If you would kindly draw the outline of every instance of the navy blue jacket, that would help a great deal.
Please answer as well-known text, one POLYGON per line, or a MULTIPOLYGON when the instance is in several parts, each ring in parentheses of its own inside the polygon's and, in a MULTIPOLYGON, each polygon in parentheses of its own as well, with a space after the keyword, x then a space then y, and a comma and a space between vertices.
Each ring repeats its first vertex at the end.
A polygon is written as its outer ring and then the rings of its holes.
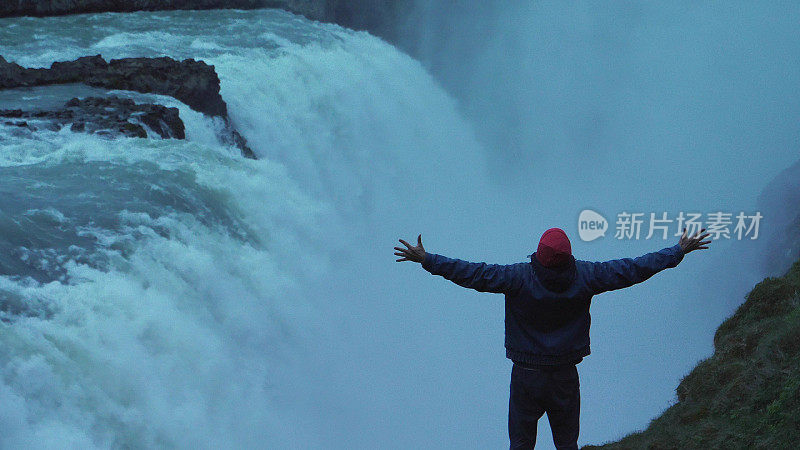
POLYGON ((514 362, 531 365, 556 365, 577 363, 590 353, 589 327, 590 319, 589 309, 592 297, 603 292, 624 288, 644 281, 663 269, 674 267, 682 260, 684 254, 679 244, 632 259, 627 258, 603 262, 592 262, 573 259, 559 270, 549 269, 539 264, 534 254, 529 262, 506 265, 475 263, 428 253, 422 265, 430 273, 441 276, 461 286, 480 291, 505 294, 505 344, 507 357, 514 362))

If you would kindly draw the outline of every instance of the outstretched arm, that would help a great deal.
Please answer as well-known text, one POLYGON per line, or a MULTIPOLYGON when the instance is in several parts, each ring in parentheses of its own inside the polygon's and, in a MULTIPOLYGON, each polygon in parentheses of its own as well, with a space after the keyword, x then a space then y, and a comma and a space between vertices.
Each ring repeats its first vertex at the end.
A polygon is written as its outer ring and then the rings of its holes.
POLYGON ((589 275, 589 285, 595 294, 627 287, 643 282, 662 270, 676 266, 683 259, 684 255, 695 250, 706 249, 711 241, 706 239, 710 234, 703 229, 693 236, 689 237, 685 228, 683 234, 676 245, 632 259, 628 258, 604 262, 592 263, 589 275))
POLYGON ((407 248, 394 247, 396 256, 400 257, 396 262, 411 261, 421 263, 424 269, 435 275, 439 275, 461 286, 484 292, 503 293, 515 289, 520 282, 521 277, 517 275, 519 268, 515 265, 501 265, 481 263, 473 263, 426 252, 422 244, 421 235, 418 235, 418 246, 412 246, 402 239, 398 240, 407 248))

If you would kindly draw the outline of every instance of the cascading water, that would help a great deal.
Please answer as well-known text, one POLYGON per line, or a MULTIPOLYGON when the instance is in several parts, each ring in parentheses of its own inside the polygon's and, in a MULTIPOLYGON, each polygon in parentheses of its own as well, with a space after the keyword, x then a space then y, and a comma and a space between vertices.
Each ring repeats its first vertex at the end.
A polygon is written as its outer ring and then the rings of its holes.
MULTIPOLYGON (((427 250, 465 259, 504 263, 523 261, 543 229, 558 225, 570 231, 581 208, 598 208, 610 214, 629 208, 646 212, 750 208, 762 182, 796 159, 796 65, 792 65, 796 16, 697 5, 677 12, 669 6, 609 9, 607 4, 475 2, 468 8, 420 2, 413 31, 423 37, 416 53, 428 67, 371 35, 313 22, 279 11, 193 11, 5 19, 0 22, 0 55, 26 68, 98 53, 105 58, 152 56, 201 59, 215 66, 231 119, 260 159, 246 160, 216 137, 223 125, 168 97, 122 92, 112 94, 179 107, 188 140, 109 139, 67 131, 36 131, 0 126, 0 448, 505 448, 509 363, 503 356, 503 298, 464 290, 429 276, 410 263, 396 264, 390 251, 398 236, 411 240, 421 231, 427 250)), ((709 265, 698 257, 635 288, 594 300, 593 355, 580 364, 583 407, 580 444, 608 440, 641 427, 668 405, 680 377, 711 350, 712 333, 759 274, 744 262, 744 246, 719 244, 709 265)), ((54 104, 72 96, 97 95, 97 90, 72 85, 0 92, 0 108, 54 104)), ((672 244, 654 240, 572 242, 577 256, 592 260, 634 255, 672 244)), ((549 446, 546 422, 542 421, 540 445, 549 446)))
MULTIPOLYGON (((594 0, 517 2, 473 0, 447 3, 418 0, 408 21, 403 47, 409 48, 456 98, 489 156, 486 161, 492 184, 503 186, 504 203, 520 222, 533 225, 527 235, 504 235, 503 240, 528 243, 550 226, 567 227, 576 256, 590 261, 635 256, 678 241, 646 238, 615 239, 617 213, 659 214, 667 210, 673 220, 679 211, 755 213, 756 198, 768 182, 798 159, 800 100, 796 87, 800 79, 800 41, 796 32, 800 8, 792 2, 611 2, 594 0), (612 226, 605 238, 588 243, 575 238, 578 213, 586 208, 602 212, 612 226)), ((783 212, 762 211, 761 233, 756 241, 720 239, 707 251, 691 255, 672 273, 661 274, 636 287, 596 297, 592 304, 592 355, 579 365, 582 386, 581 445, 612 441, 644 427, 676 400, 675 387, 699 361, 712 355, 714 334, 721 322, 733 313, 756 282, 767 276, 763 263, 786 238, 779 217, 798 214, 788 199, 774 199, 783 212), (771 236, 778 236, 770 247, 764 245, 771 236)), ((550 446, 546 421, 541 419, 539 445, 550 446)))
MULTIPOLYGON (((416 382, 394 389, 374 376, 411 357, 409 348, 386 346, 401 333, 423 329, 442 320, 435 316, 407 323, 415 289, 392 286, 402 292, 387 295, 385 273, 394 269, 390 245, 397 237, 423 228, 444 235, 448 219, 460 223, 480 208, 454 194, 475 189, 470 198, 486 204, 477 146, 454 104, 417 62, 371 35, 311 22, 277 10, 105 14, 43 19, 5 19, 0 34, 0 55, 31 68, 98 52, 105 58, 159 56, 201 59, 216 67, 233 123, 248 140, 260 160, 247 160, 214 138, 219 125, 170 98, 115 92, 177 106, 187 127, 187 140, 109 139, 62 130, 29 133, 10 126, 0 127, 0 230, 4 239, 0 261, 0 447, 79 448, 253 448, 394 445, 427 439, 409 432, 418 424, 430 427, 443 421, 428 418, 406 394, 417 395, 416 382), (452 200, 448 212, 437 207, 442 197, 452 200), (395 324, 378 331, 372 327, 387 322, 395 324)), ((18 102, 45 102, 43 90, 12 92, 18 102)), ((409 365, 389 377, 406 375, 409 365)))

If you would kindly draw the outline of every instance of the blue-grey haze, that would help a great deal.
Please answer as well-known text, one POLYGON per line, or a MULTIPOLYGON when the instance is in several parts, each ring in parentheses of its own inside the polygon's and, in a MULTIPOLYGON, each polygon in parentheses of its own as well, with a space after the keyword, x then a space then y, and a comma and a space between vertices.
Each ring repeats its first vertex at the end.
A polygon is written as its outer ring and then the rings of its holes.
MULTIPOLYGON (((400 50, 368 34, 310 21, 279 11, 191 11, 1 19, 0 56, 32 68, 99 52, 104 58, 154 56, 202 59, 216 67, 233 123, 260 158, 246 161, 215 137, 222 125, 169 98, 117 92, 178 107, 187 126, 187 141, 106 138, 67 131, 30 133, 0 125, 0 447, 154 448, 503 448, 506 444, 509 362, 503 357, 503 297, 471 292, 429 276, 415 264, 396 264, 390 250, 398 237, 412 239, 421 232, 428 250, 466 259, 505 263, 524 261, 544 229, 559 225, 572 236, 575 255, 586 260, 631 256, 673 244, 676 239, 578 241, 577 216, 583 208, 594 208, 613 221, 617 212, 753 211, 757 195, 768 181, 797 158, 800 66, 799 9, 794 3, 478 2, 445 5, 421 1, 409 16, 400 50)), ((641 427, 673 401, 677 380, 710 351, 713 331, 761 276, 757 243, 722 241, 640 286, 596 297, 593 307, 592 354, 579 366, 583 397, 581 444, 608 441, 641 427)), ((0 108, 27 103, 32 107, 90 90, 73 87, 0 93, 0 108)), ((539 438, 541 448, 552 448, 545 420, 539 438)))

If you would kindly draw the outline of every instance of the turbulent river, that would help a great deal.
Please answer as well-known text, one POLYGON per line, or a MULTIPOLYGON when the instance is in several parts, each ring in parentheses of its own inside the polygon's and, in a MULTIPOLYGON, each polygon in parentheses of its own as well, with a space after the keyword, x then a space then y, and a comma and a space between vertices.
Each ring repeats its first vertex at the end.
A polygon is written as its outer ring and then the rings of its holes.
MULTIPOLYGON (((114 94, 178 107, 186 128, 187 140, 109 139, 68 130, 28 132, 12 126, 0 126, 0 410, 0 447, 83 448, 236 448, 407 445, 420 437, 407 432, 413 427, 432 433, 438 421, 424 418, 432 411, 410 411, 407 396, 429 396, 404 376, 413 368, 391 369, 405 359, 420 359, 406 325, 375 329, 391 315, 399 323, 416 301, 414 289, 388 282, 379 272, 395 268, 390 248, 397 237, 456 218, 462 201, 452 196, 453 213, 443 213, 436 198, 482 183, 476 141, 450 99, 418 62, 371 35, 313 22, 280 11, 260 10, 81 15, 46 19, 4 19, 0 31, 0 55, 23 66, 40 67, 86 55, 100 54, 105 58, 160 56, 201 59, 215 66, 233 124, 246 138, 260 160, 248 160, 216 138, 221 125, 168 97, 120 92, 114 94), (409 348, 392 349, 385 343, 409 341, 409 348)), ((79 85, 3 92, 1 108, 42 106, 95 92, 79 85)))
MULTIPOLYGON (((503 298, 466 290, 430 276, 413 263, 394 263, 393 244, 421 233, 427 250, 465 259, 504 263, 524 261, 543 230, 557 225, 570 233, 576 258, 597 260, 640 255, 678 242, 655 239, 579 241, 575 236, 577 214, 586 207, 603 212, 611 223, 620 211, 752 211, 761 187, 797 159, 797 7, 694 5, 609 6, 607 2, 467 2, 467 6, 419 1, 420 15, 399 42, 419 59, 367 33, 315 22, 278 10, 150 12, 0 19, 0 56, 28 68, 85 56, 194 58, 215 66, 231 122, 259 158, 251 161, 225 142, 223 121, 207 117, 170 97, 93 88, 78 84, 0 91, 0 109, 53 107, 74 97, 112 95, 179 108, 187 139, 111 138, 69 130, 49 131, 0 124, 0 448, 506 448, 509 363, 503 356, 503 298)), ((671 403, 680 378, 711 352, 714 331, 763 275, 754 261, 766 257, 760 249, 731 239, 634 288, 593 300, 592 355, 581 363, 581 445, 614 439, 643 427, 671 403)), ((538 443, 548 449, 551 437, 543 419, 538 443)))

